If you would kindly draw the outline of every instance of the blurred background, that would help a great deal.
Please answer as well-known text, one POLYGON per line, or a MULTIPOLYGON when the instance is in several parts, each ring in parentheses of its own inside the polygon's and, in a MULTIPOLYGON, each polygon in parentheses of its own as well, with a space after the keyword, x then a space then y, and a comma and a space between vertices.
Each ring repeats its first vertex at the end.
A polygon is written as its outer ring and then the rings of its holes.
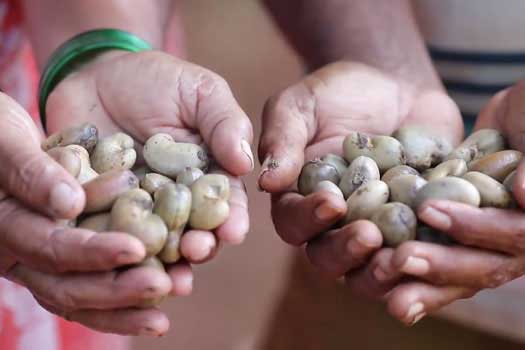
MULTIPOLYGON (((405 350, 418 349, 523 349, 522 345, 451 324, 443 320, 427 319, 411 329, 404 328, 388 316, 382 306, 353 298, 344 288, 330 281, 321 280, 297 250, 290 250, 275 234, 269 215, 269 198, 256 190, 257 167, 253 175, 246 179, 250 197, 252 228, 246 242, 241 247, 225 247, 217 258, 209 263, 195 268, 195 287, 192 297, 172 300, 162 305, 170 311, 171 329, 167 335, 158 339, 141 338, 135 341, 135 350, 149 350, 180 349, 191 350, 212 349, 216 350, 359 349, 401 348, 405 350)), ((266 98, 296 81, 303 74, 300 62, 284 41, 276 27, 256 0, 179 0, 181 17, 186 33, 186 43, 189 60, 214 70, 228 80, 238 100, 255 125, 255 135, 260 131, 259 118, 266 98)), ((512 328, 512 323, 503 326, 512 328)))

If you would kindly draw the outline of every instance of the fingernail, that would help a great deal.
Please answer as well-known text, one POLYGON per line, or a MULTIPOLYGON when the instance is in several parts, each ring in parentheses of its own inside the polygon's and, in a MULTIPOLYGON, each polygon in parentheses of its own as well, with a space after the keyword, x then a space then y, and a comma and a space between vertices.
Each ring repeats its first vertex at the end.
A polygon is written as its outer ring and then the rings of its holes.
POLYGON ((424 304, 420 302, 416 302, 410 306, 408 311, 405 317, 406 322, 411 325, 415 324, 417 322, 423 317, 425 316, 424 308, 424 304))
POLYGON ((274 170, 279 167, 279 161, 275 159, 274 159, 272 155, 268 155, 264 161, 261 166, 261 171, 259 177, 263 176, 266 172, 274 170))
POLYGON ((327 222, 333 220, 338 216, 339 212, 333 207, 329 204, 325 203, 318 206, 315 210, 315 215, 318 220, 322 222, 327 222))
POLYGON ((377 266, 373 271, 373 275, 376 280, 380 282, 384 282, 389 280, 390 278, 390 276, 379 266, 377 266))
POLYGON ((63 215, 68 214, 71 210, 75 208, 79 199, 78 193, 68 184, 64 182, 61 182, 52 188, 49 199, 51 209, 55 214, 59 215, 63 215))
POLYGON ((420 218, 432 226, 441 230, 445 231, 450 229, 452 222, 449 216, 444 213, 429 206, 420 213, 420 218))
POLYGON ((241 149, 249 159, 251 164, 251 172, 254 168, 254 157, 251 148, 250 144, 245 140, 243 140, 245 139, 241 140, 241 149))
POLYGON ((139 335, 149 336, 153 336, 157 337, 160 336, 160 333, 154 329, 149 327, 144 327, 146 328, 142 328, 139 333, 141 334, 139 335))
POLYGON ((408 274, 419 276, 425 275, 429 272, 430 268, 429 262, 422 258, 409 256, 406 260, 406 261, 402 267, 401 266, 401 271, 408 274))
POLYGON ((411 324, 411 326, 412 326, 418 322, 427 315, 426 314, 425 312, 422 313, 416 316, 411 324))

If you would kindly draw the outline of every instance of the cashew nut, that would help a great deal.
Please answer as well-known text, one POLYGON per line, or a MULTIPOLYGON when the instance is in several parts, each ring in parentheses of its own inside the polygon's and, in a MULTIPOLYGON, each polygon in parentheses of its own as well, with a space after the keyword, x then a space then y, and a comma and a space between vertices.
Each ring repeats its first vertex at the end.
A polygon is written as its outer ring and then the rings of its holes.
POLYGON ((379 180, 380 176, 379 169, 374 160, 365 156, 359 156, 352 161, 350 165, 343 174, 339 183, 339 187, 343 193, 345 198, 347 198, 358 188, 365 183, 372 180, 379 180))
POLYGON ((137 155, 134 146, 134 140, 128 135, 120 132, 103 139, 98 142, 91 156, 92 168, 100 174, 113 170, 127 170, 132 168, 135 163, 137 155))

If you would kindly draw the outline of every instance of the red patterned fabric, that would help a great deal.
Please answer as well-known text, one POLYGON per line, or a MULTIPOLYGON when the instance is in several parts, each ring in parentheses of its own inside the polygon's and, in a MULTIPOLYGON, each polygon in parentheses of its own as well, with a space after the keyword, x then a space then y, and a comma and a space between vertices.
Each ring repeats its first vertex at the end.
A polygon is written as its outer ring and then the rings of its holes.
MULTIPOLYGON (((129 348, 129 342, 128 338, 94 332, 77 324, 65 321, 52 315, 40 307, 27 290, 4 279, 0 278, 0 350, 124 350, 129 348)), ((38 72, 30 46, 22 30, 23 17, 17 0, 0 0, 0 89, 15 99, 30 113, 39 124, 36 94, 38 81, 38 72)))

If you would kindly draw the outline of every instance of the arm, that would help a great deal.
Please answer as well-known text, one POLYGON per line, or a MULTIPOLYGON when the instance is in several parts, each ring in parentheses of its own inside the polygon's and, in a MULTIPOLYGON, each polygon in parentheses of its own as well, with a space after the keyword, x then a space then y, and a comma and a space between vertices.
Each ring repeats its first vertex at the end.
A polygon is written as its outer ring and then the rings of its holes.
POLYGON ((439 79, 433 67, 415 20, 409 0, 404 0, 393 2, 386 0, 373 0, 367 1, 351 0, 347 1, 335 0, 264 0, 267 7, 293 46, 304 59, 308 67, 314 69, 339 60, 359 61, 384 71, 399 79, 409 80, 414 84, 429 87, 442 87, 439 79))
POLYGON ((153 1, 145 0, 134 1, 132 7, 128 1, 120 0, 79 0, 71 1, 49 0, 24 0, 23 4, 28 28, 39 66, 43 66, 53 51, 64 42, 75 35, 88 30, 107 27, 129 31, 145 40, 154 47, 158 48, 162 47, 165 26, 168 18, 168 2, 164 0, 153 1))

